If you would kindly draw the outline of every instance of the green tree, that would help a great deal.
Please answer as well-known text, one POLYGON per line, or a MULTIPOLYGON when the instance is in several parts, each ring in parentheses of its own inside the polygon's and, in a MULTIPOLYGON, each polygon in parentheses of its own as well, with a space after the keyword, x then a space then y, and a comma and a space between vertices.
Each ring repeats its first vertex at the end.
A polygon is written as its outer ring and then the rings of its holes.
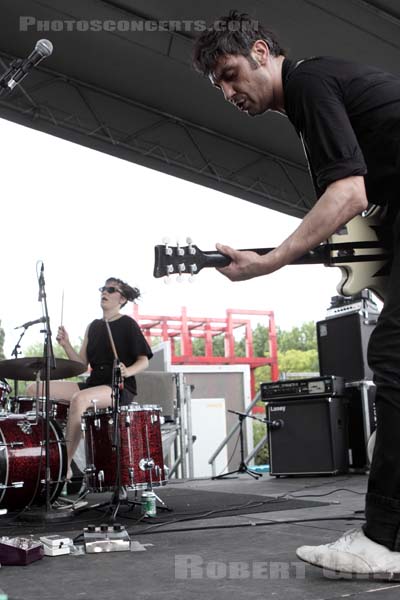
POLYGON ((318 353, 316 349, 305 350, 305 351, 295 349, 291 349, 284 352, 278 352, 278 362, 281 373, 288 373, 293 372, 297 373, 306 372, 315 372, 319 370, 318 357, 318 353))
POLYGON ((277 327, 277 342, 279 351, 283 353, 289 350, 298 350, 305 351, 315 349, 317 348, 316 326, 313 321, 303 323, 300 327, 294 327, 288 331, 284 331, 277 327))
MULTIPOLYGON (((42 357, 44 350, 43 343, 39 342, 31 345, 25 350, 24 355, 27 357, 42 357)), ((53 346, 54 357, 58 358, 62 358, 66 359, 67 358, 66 354, 64 350, 60 345, 56 343, 53 346)), ((74 346, 75 350, 79 351, 80 347, 74 346)))
POLYGON ((268 328, 258 323, 253 332, 253 344, 254 352, 255 356, 260 357, 264 357, 269 356, 269 332, 268 328))

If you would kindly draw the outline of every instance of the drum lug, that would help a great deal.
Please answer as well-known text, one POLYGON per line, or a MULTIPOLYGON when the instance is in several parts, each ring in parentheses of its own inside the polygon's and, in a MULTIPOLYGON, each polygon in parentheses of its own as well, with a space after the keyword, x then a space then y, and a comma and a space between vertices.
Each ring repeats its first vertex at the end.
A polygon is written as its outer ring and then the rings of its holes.
POLYGON ((142 458, 139 462, 139 468, 143 471, 150 470, 154 468, 155 467, 155 463, 153 459, 150 457, 148 458, 142 458))
POLYGON ((100 492, 102 491, 104 480, 104 472, 105 471, 101 470, 98 472, 97 479, 98 479, 100 492))
POLYGON ((6 489, 21 488, 24 486, 24 482, 13 482, 12 484, 8 486, 3 484, 0 484, 0 489, 6 489))
POLYGON ((23 433, 29 435, 33 434, 32 433, 32 426, 30 422, 26 421, 22 421, 17 423, 23 433))
POLYGON ((84 469, 84 473, 87 475, 91 475, 95 473, 96 471, 96 469, 94 465, 89 465, 84 469))
POLYGON ((128 470, 130 482, 132 486, 134 485, 135 481, 134 473, 134 469, 131 467, 129 467, 128 470))

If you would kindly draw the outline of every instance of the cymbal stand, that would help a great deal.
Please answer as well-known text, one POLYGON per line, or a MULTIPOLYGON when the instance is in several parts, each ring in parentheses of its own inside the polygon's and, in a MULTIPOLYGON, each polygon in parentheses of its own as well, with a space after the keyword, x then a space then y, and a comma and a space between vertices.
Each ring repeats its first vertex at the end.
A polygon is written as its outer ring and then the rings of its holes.
POLYGON ((44 327, 42 331, 45 335, 43 355, 45 366, 45 453, 46 457, 45 474, 46 512, 51 511, 50 496, 51 468, 50 467, 50 383, 51 375, 50 370, 56 366, 51 337, 50 321, 48 312, 47 297, 45 289, 44 270, 44 265, 42 262, 39 280, 39 294, 38 301, 42 303, 43 314, 45 318, 44 327))

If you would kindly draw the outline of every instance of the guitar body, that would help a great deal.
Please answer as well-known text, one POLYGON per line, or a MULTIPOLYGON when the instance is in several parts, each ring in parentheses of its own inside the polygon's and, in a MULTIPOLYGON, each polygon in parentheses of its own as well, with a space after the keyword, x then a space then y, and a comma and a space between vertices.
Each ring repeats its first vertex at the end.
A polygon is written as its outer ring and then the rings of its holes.
POLYGON ((329 238, 328 243, 334 246, 345 243, 353 244, 360 241, 368 242, 372 245, 367 248, 354 248, 350 261, 339 264, 338 260, 343 254, 339 248, 331 251, 331 265, 340 267, 342 277, 337 286, 338 293, 345 296, 352 296, 367 288, 374 292, 379 298, 384 299, 387 284, 390 261, 388 257, 388 250, 382 246, 379 235, 382 228, 382 212, 379 207, 375 207, 365 216, 358 215, 329 238))

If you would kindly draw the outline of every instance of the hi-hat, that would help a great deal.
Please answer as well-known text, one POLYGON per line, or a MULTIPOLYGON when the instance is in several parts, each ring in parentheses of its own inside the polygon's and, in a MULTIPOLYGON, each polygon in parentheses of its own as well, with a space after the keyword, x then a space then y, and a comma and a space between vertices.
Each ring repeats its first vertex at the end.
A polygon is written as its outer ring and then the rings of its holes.
MULTIPOLYGON (((26 357, 24 358, 12 359, 0 361, 0 378, 28 381, 35 381, 37 378, 37 373, 40 372, 40 379, 43 380, 46 378, 46 360, 42 357, 26 357)), ((50 380, 62 379, 76 376, 81 374, 86 371, 86 366, 79 362, 67 359, 55 358, 55 367, 50 366, 50 380)))

